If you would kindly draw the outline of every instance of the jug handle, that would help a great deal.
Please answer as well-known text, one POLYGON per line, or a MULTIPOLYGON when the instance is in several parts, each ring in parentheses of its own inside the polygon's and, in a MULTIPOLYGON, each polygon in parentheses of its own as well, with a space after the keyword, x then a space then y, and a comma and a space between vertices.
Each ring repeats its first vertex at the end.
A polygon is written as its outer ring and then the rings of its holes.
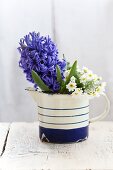
POLYGON ((100 115, 93 118, 89 119, 89 123, 91 123, 101 120, 107 116, 109 112, 110 108, 110 102, 106 94, 104 93, 101 95, 105 98, 106 102, 106 106, 104 112, 100 114, 100 115))

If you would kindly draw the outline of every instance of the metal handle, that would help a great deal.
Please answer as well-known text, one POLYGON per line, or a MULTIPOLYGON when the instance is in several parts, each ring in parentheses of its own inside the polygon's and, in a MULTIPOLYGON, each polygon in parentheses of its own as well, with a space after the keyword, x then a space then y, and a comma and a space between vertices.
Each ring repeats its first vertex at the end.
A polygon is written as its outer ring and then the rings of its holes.
POLYGON ((106 94, 104 94, 106 93, 102 94, 106 101, 106 106, 104 112, 100 114, 100 115, 90 119, 89 122, 92 123, 96 121, 101 120, 107 116, 109 112, 110 108, 110 102, 106 94))

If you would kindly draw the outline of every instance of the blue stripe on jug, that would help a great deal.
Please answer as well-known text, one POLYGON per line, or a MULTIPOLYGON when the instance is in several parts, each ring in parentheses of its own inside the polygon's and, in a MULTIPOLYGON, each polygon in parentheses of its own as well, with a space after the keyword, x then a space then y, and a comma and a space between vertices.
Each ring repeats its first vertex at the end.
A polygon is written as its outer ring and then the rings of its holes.
POLYGON ((44 122, 40 120, 38 121, 45 124, 60 125, 66 125, 77 124, 89 121, 88 119, 83 121, 78 122, 68 123, 54 123, 44 122))
POLYGON ((53 110, 74 110, 81 109, 89 107, 89 105, 85 106, 76 108, 50 108, 39 106, 38 107, 42 109, 53 110))
POLYGON ((52 122, 45 121, 47 120, 44 121, 39 119, 39 124, 41 127, 53 129, 63 129, 67 130, 71 129, 75 129, 87 126, 89 125, 89 119, 88 118, 80 121, 76 121, 76 119, 74 123, 74 121, 69 123, 70 122, 64 122, 66 123, 60 122, 61 123, 57 122, 57 123, 50 121, 52 122))
POLYGON ((59 115, 61 116, 48 115, 43 114, 39 113, 38 114, 42 116, 49 117, 60 117, 58 118, 65 117, 72 117, 81 116, 89 114, 89 112, 86 113, 73 115, 71 116, 67 116, 59 115))

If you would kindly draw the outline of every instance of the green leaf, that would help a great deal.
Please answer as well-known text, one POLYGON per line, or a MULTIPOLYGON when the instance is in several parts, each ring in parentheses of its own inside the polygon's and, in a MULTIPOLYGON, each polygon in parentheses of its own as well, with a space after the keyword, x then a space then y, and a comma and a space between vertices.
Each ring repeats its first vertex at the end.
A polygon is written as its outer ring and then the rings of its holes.
POLYGON ((61 84, 60 85, 62 84, 62 77, 61 73, 60 68, 57 64, 56 66, 57 77, 57 81, 61 84))
POLYGON ((77 61, 75 61, 72 66, 69 74, 64 85, 61 90, 61 93, 64 93, 66 89, 66 86, 69 82, 71 77, 74 76, 76 79, 77 77, 77 61))
POLYGON ((51 92, 51 91, 48 86, 45 85, 45 84, 37 73, 33 70, 32 71, 32 77, 35 83, 39 86, 41 90, 47 92, 51 92))
POLYGON ((70 80, 70 79, 73 75, 76 79, 77 73, 77 61, 75 61, 71 68, 70 72, 66 80, 65 84, 68 84, 70 80))

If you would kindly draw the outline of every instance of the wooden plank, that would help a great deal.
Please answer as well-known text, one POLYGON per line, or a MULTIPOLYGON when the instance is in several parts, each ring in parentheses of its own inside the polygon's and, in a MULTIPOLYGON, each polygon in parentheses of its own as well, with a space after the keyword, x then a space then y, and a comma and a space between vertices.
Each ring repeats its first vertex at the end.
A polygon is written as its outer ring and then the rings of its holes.
POLYGON ((0 123, 0 156, 1 156, 3 152, 5 145, 4 147, 5 143, 5 142, 9 128, 9 123, 0 123))
POLYGON ((87 169, 113 169, 113 122, 100 122, 92 124, 91 123, 90 130, 89 139, 83 142, 75 144, 76 143, 70 144, 49 144, 40 142, 39 138, 38 137, 38 123, 13 123, 11 126, 9 135, 4 155, 3 155, 1 164, 3 169, 12 169, 19 169, 19 170, 23 169, 36 170, 41 169, 45 170, 50 169, 48 170, 60 169, 64 170, 87 169))

